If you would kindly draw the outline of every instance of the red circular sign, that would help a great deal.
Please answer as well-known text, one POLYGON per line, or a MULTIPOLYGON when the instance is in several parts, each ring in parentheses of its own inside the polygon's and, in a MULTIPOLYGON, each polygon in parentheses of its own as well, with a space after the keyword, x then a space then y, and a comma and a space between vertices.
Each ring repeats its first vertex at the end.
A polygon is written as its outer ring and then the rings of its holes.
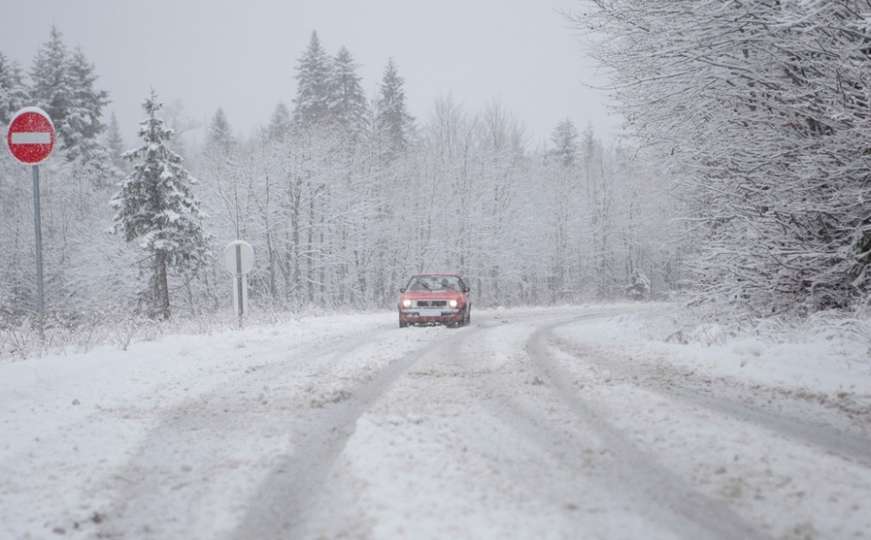
POLYGON ((17 112, 10 123, 7 135, 7 144, 13 157, 21 163, 29 165, 37 165, 49 157, 56 141, 56 133, 53 123, 46 112, 36 107, 27 107, 17 112))

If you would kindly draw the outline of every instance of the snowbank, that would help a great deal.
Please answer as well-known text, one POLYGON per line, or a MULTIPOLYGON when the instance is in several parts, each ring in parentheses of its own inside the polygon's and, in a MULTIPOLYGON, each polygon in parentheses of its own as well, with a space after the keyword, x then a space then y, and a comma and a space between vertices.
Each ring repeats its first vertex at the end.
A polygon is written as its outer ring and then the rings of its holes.
POLYGON ((570 336, 573 340, 596 346, 622 349, 628 355, 654 355, 680 365, 690 371, 699 371, 742 380, 750 384, 795 388, 827 393, 849 392, 871 401, 871 318, 848 318, 841 314, 823 313, 803 321, 768 319, 741 325, 729 325, 697 322, 703 319, 698 314, 675 305, 658 304, 645 311, 586 322, 557 330, 557 335, 570 336))

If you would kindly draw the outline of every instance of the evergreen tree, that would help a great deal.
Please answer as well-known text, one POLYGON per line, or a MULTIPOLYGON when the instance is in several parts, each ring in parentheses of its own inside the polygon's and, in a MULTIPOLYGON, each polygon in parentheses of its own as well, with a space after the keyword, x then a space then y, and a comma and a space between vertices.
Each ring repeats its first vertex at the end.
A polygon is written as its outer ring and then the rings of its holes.
MULTIPOLYGON (((35 105, 43 109, 51 118, 55 126, 60 129, 65 125, 67 114, 72 102, 72 94, 68 71, 68 60, 69 54, 58 27, 52 26, 50 33, 49 40, 41 46, 34 59, 30 74, 31 78, 31 84, 30 95, 35 105)), ((61 129, 60 135, 62 139, 67 136, 61 129)))
POLYGON ((5 125, 10 121, 12 115, 26 104, 28 100, 28 96, 26 88, 24 84, 20 67, 15 63, 11 61, 4 55, 0 52, 0 124, 5 125))
POLYGON ((208 240, 203 232, 201 211, 191 187, 195 181, 182 165, 182 159, 168 147, 174 134, 157 115, 162 107, 153 90, 143 104, 147 117, 140 124, 139 134, 144 144, 123 156, 133 164, 132 171, 113 200, 116 211, 115 230, 122 233, 128 242, 137 241, 149 255, 152 272, 148 294, 152 316, 167 319, 171 315, 167 272, 170 267, 179 270, 196 270, 204 263, 208 255, 208 240))
POLYGON ((235 142, 230 125, 222 108, 219 108, 214 115, 210 124, 206 142, 206 149, 210 152, 215 152, 222 156, 226 157, 235 145, 235 142))
POLYGON ((365 132, 368 119, 368 105, 362 89, 361 78, 356 72, 357 66, 348 50, 343 46, 333 60, 330 81, 330 96, 329 107, 331 119, 344 134, 352 139, 357 139, 365 132))
POLYGON ((330 59, 322 47, 316 32, 313 32, 307 50, 300 59, 296 68, 297 95, 294 101, 294 109, 293 118, 295 125, 305 129, 326 125, 329 115, 330 87, 330 59))
POLYGON ((578 156, 578 132, 573 122, 569 119, 565 119, 558 124, 551 135, 551 140, 555 147, 550 153, 563 167, 568 168, 574 165, 578 156))
POLYGON ((375 131, 381 145, 381 157, 386 161, 390 161, 406 151, 409 145, 414 120, 407 112, 406 108, 403 79, 399 76, 394 61, 390 59, 384 73, 375 107, 375 131))
POLYGON ((64 148, 67 152, 67 158, 73 160, 82 155, 86 161, 95 157, 100 151, 94 147, 99 146, 99 135, 106 129, 102 120, 103 108, 109 103, 108 92, 94 88, 97 78, 93 64, 88 61, 81 49, 77 49, 69 59, 67 66, 67 75, 70 91, 69 105, 60 128, 64 136, 64 148))
POLYGON ((112 158, 108 150, 102 143, 101 138, 106 126, 102 120, 103 108, 109 103, 108 92, 94 88, 97 77, 93 64, 89 62, 80 49, 76 49, 67 61, 67 78, 70 90, 70 103, 59 129, 62 136, 61 147, 65 152, 67 160, 74 163, 73 173, 101 188, 114 185, 120 176, 120 171, 114 167, 112 158))
POLYGON ((125 145, 116 116, 113 111, 111 115, 110 120, 106 134, 106 146, 113 164, 119 169, 124 169, 124 162, 122 155, 125 151, 125 145))
POLYGON ((72 55, 67 48, 59 30, 53 26, 48 41, 42 45, 35 57, 31 71, 31 101, 48 113, 58 131, 60 147, 69 161, 80 161, 76 166, 81 170, 91 169, 92 180, 96 183, 106 183, 112 175, 109 165, 108 153, 99 141, 99 136, 105 129, 102 119, 103 108, 109 103, 107 91, 95 89, 96 76, 94 67, 79 48, 72 55))
POLYGON ((270 140, 277 141, 283 141, 290 132, 291 126, 291 118, 290 111, 284 103, 279 103, 276 107, 273 113, 267 128, 267 136, 270 140))

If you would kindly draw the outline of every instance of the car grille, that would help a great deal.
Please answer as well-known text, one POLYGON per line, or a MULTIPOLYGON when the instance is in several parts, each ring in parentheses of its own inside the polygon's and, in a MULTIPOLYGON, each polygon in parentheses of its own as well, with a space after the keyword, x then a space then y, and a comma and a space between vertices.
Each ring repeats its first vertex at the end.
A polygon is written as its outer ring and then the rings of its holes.
POLYGON ((416 302, 417 307, 443 307, 447 306, 447 301, 442 300, 424 301, 420 300, 416 302))

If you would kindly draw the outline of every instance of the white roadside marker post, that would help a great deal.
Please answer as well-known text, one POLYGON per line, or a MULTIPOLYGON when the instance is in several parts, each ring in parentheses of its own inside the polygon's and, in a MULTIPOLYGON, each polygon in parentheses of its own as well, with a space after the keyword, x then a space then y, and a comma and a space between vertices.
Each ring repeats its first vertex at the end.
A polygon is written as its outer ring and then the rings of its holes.
POLYGON ((36 107, 26 107, 15 114, 9 124, 7 135, 7 146, 14 159, 21 163, 32 167, 36 277, 37 299, 37 312, 36 321, 40 340, 44 343, 45 305, 40 193, 39 164, 46 160, 52 152, 56 139, 56 133, 53 123, 46 112, 36 107))
POLYGON ((245 312, 244 291, 246 283, 245 277, 242 272, 242 264, 241 245, 237 244, 236 243, 235 248, 236 270, 235 268, 236 278, 236 298, 243 301, 236 302, 238 306, 237 310, 240 328, 241 328, 245 312))
POLYGON ((247 275, 253 269, 254 261, 253 249, 250 244, 242 240, 235 240, 227 245, 224 251, 225 268, 233 277, 233 300, 234 310, 238 318, 239 327, 243 328, 244 318, 248 311, 247 275))

